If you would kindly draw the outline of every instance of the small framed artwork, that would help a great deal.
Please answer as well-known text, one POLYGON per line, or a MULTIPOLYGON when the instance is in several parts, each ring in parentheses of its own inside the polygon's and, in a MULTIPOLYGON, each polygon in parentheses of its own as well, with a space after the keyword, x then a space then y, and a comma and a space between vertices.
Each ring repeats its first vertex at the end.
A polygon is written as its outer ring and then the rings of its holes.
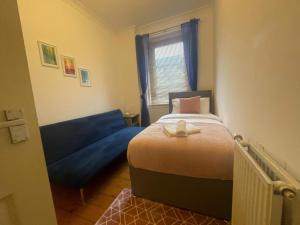
POLYGON ((44 42, 40 41, 38 41, 39 50, 40 54, 41 62, 43 66, 51 67, 55 68, 59 68, 59 66, 57 50, 56 46, 48 44, 44 42))
POLYGON ((65 56, 62 55, 61 57, 63 70, 63 73, 65 76, 72 77, 76 78, 77 74, 76 76, 76 70, 75 59, 73 57, 65 56))
POLYGON ((79 68, 79 70, 80 82, 81 86, 87 87, 91 87, 91 83, 90 79, 89 72, 87 69, 79 68))

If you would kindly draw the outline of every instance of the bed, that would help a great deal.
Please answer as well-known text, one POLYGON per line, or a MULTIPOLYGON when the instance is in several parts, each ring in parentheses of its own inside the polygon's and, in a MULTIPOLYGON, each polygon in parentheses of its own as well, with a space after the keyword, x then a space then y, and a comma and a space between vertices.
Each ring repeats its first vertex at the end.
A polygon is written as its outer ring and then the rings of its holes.
POLYGON ((218 218, 230 220, 231 216, 232 188, 233 154, 234 140, 219 118, 214 115, 213 100, 211 91, 195 91, 193 92, 169 93, 169 112, 172 113, 172 99, 196 96, 206 97, 210 97, 210 110, 211 114, 200 115, 194 114, 169 114, 162 117, 139 134, 129 143, 127 155, 128 159, 133 193, 138 196, 163 203, 192 210, 200 213, 218 218), (163 128, 164 124, 171 124, 183 119, 199 127, 202 132, 184 138, 172 137, 167 137, 163 132, 163 128))

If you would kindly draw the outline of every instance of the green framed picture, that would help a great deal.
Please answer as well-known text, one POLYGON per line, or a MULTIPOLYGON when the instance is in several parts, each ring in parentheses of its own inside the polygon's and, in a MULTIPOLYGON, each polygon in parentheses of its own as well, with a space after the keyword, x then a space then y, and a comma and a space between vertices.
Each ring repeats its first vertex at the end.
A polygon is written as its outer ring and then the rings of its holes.
POLYGON ((48 44, 44 42, 40 41, 38 41, 39 50, 40 54, 41 62, 43 66, 58 68, 59 68, 59 66, 57 50, 56 46, 48 44))

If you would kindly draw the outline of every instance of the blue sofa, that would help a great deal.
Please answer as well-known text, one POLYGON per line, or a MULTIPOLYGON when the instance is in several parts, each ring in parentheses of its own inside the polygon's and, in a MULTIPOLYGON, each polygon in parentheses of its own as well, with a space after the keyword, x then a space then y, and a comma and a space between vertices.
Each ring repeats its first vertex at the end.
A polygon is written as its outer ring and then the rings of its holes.
POLYGON ((129 141, 143 129, 142 127, 126 127, 122 114, 120 110, 114 110, 114 111, 72 120, 44 126, 40 127, 41 134, 49 177, 51 182, 63 184, 81 188, 102 169, 109 164, 116 158, 126 151, 129 141))

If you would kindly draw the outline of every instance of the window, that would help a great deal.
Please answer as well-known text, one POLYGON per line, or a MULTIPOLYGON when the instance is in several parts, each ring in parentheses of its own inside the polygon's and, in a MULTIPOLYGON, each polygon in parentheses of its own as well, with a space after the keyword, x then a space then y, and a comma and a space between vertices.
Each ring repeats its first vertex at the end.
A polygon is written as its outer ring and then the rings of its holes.
POLYGON ((185 91, 189 90, 188 77, 187 79, 186 67, 184 59, 184 53, 183 44, 180 31, 176 31, 165 35, 161 35, 158 37, 150 37, 150 41, 149 62, 150 66, 149 73, 150 71, 149 94, 150 105, 164 104, 168 104, 168 93, 171 92, 185 91))

